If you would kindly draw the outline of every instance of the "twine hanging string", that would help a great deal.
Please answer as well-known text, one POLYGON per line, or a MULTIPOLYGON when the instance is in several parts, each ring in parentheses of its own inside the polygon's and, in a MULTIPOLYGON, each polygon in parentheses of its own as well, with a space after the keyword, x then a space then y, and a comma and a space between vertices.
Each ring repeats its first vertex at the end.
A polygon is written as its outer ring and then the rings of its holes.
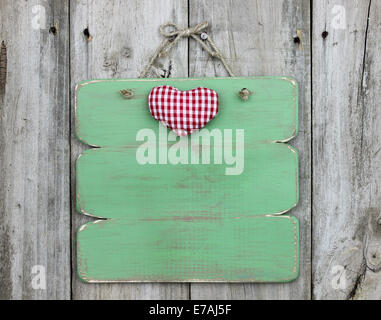
POLYGON ((222 54, 218 49, 213 41, 212 41, 208 35, 204 41, 199 38, 203 30, 207 28, 209 22, 202 22, 193 27, 184 29, 180 29, 180 27, 174 23, 167 23, 160 26, 160 32, 165 38, 155 53, 151 58, 149 62, 139 77, 140 78, 146 77, 151 67, 158 57, 162 57, 166 56, 174 45, 182 38, 186 38, 191 37, 199 43, 210 56, 220 59, 224 66, 230 77, 234 77, 234 75, 222 54), (174 28, 174 31, 168 32, 165 29, 169 27, 174 28))

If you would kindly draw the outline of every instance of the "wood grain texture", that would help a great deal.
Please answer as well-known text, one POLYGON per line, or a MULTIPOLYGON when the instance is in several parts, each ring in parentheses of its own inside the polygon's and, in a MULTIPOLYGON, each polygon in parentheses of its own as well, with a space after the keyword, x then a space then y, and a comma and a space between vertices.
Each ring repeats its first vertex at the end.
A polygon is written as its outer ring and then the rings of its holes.
MULTIPOLYGON (((300 226, 300 267, 300 276, 296 281, 290 284, 191 284, 191 299, 309 299, 311 290, 310 279, 311 263, 310 259, 311 197, 311 142, 310 127, 311 123, 310 106, 311 99, 310 94, 310 1, 302 0, 294 1, 262 0, 242 1, 198 0, 190 1, 189 14, 190 26, 205 20, 210 24, 208 32, 218 47, 225 55, 235 74, 242 76, 282 75, 295 77, 299 84, 299 134, 297 138, 289 143, 298 149, 300 153, 299 181, 300 185, 300 201, 297 207, 288 213, 299 218, 300 226), (294 43, 294 38, 298 33, 302 39, 300 44, 294 43)), ((219 61, 211 59, 197 44, 190 42, 190 59, 189 73, 190 77, 209 76, 226 76, 225 70, 219 61)))
MULTIPOLYGON (((380 298, 379 242, 380 170, 380 64, 379 45, 380 2, 373 0, 369 11, 369 1, 339 0, 312 0, 313 7, 305 0, 189 1, 159 0, 151 7, 153 1, 93 1, 17 1, 3 0, 0 4, 0 191, 0 256, 3 262, 0 266, 0 298, 70 298, 70 269, 68 265, 69 224, 66 203, 68 188, 67 158, 69 151, 64 137, 68 132, 67 86, 69 62, 66 57, 69 44, 71 48, 71 93, 79 81, 91 78, 132 78, 137 76, 160 41, 158 25, 172 20, 185 27, 188 22, 188 1, 190 25, 206 20, 210 23, 209 32, 238 75, 291 75, 296 77, 300 86, 300 134, 292 143, 300 151, 300 204, 289 213, 299 218, 301 234, 301 275, 296 282, 283 285, 207 284, 193 285, 190 294, 188 285, 119 285, 82 285, 73 270, 73 298, 78 299, 220 298, 235 299, 310 299, 311 160, 310 149, 311 100, 310 93, 310 13, 314 24, 313 47, 314 175, 313 282, 315 299, 380 298), (31 289, 31 267, 39 263, 47 265, 47 291, 31 289), (46 29, 35 30, 30 26, 34 16, 32 6, 40 3, 46 10, 46 29), (345 278, 347 282, 344 290, 333 290, 332 266, 346 266, 345 278), (332 23, 337 14, 335 5, 343 6, 346 14, 345 29, 335 29, 332 23), (67 4, 70 4, 70 39, 68 33, 67 4), (49 30, 58 21, 58 33, 54 36, 49 30), (300 44, 293 42, 298 34, 301 38, 300 44), (322 34, 326 29, 328 33, 323 41, 322 34)), ((160 76, 222 76, 226 74, 219 61, 214 61, 191 40, 188 69, 188 44, 184 39, 172 52, 169 57, 156 64, 153 72, 160 76)), ((85 147, 71 135, 71 178, 75 176, 74 161, 85 147)), ((76 213, 72 196, 73 233, 78 226, 89 220, 76 213)), ((76 192, 72 178, 72 195, 76 192)))
POLYGON ((1 46, 0 69, 0 254, 0 299, 70 299, 70 209, 69 177, 70 173, 69 128, 69 48, 68 1, 21 1, 5 0, 0 2, 0 40, 1 46), (37 274, 32 274, 32 268, 36 265, 44 266, 46 273, 46 289, 33 290, 32 279, 37 274), (56 26, 56 33, 48 32, 52 26, 56 26))
MULTIPOLYGON (((284 144, 259 142, 250 144, 243 141, 236 143, 238 150, 244 148, 244 152, 236 151, 241 160, 234 170, 227 164, 225 158, 221 159, 221 163, 215 163, 213 149, 218 146, 211 144, 210 163, 191 164, 195 152, 188 141, 183 138, 170 149, 179 148, 181 153, 187 152, 187 158, 183 157, 183 163, 173 164, 147 163, 143 164, 138 162, 137 158, 142 147, 99 148, 84 152, 77 161, 77 207, 80 212, 97 217, 118 219, 135 217, 141 219, 206 217, 204 218, 239 217, 259 215, 279 215, 286 212, 298 204, 298 160, 297 151, 284 144), (229 167, 235 174, 225 174, 229 167)), ((167 153, 169 149, 161 150, 159 146, 154 146, 162 153, 167 153)), ((209 149, 209 145, 201 144, 203 151, 209 149)), ((225 146, 221 147, 225 150, 230 148, 225 146)), ((246 131, 246 138, 250 133, 246 131)))
POLYGON ((313 68, 314 108, 313 145, 314 162, 313 195, 314 203, 313 218, 313 282, 315 299, 381 299, 381 231, 380 227, 381 209, 381 151, 380 110, 381 92, 380 73, 381 75, 380 41, 381 1, 314 1, 313 68), (337 19, 340 12, 345 13, 345 28, 338 28, 337 19), (322 31, 328 31, 326 38, 322 38, 322 31))
MULTIPOLYGON (((70 10, 71 28, 71 87, 73 93, 76 84, 84 79, 103 78, 136 78, 143 69, 151 56, 162 41, 158 31, 159 26, 168 21, 172 21, 180 25, 187 25, 188 17, 187 1, 166 0, 152 1, 147 0, 121 1, 72 1, 70 10)), ((80 281, 76 273, 76 258, 73 254, 73 284, 72 288, 73 299, 188 299, 189 288, 188 284, 85 284, 80 281)), ((176 77, 187 76, 188 48, 186 40, 181 42, 173 49, 168 57, 157 62, 151 72, 151 76, 166 77, 176 77)), ((72 130, 71 148, 72 172, 72 202, 73 224, 72 232, 76 235, 77 227, 90 220, 75 211, 75 161, 79 155, 86 147, 77 141, 72 130)), ((72 112, 72 126, 74 129, 74 112, 72 112)), ((74 108, 74 95, 72 95, 72 108, 74 108)), ((73 241, 73 251, 77 244, 73 241)))

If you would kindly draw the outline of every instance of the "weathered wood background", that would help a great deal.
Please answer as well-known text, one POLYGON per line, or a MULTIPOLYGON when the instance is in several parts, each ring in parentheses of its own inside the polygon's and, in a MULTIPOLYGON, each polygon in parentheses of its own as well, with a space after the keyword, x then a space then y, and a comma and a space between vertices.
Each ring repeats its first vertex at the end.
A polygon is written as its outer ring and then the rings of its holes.
MULTIPOLYGON (((381 299, 381 84, 381 0, 139 0, 124 1, 68 0, 0 0, 0 299, 288 299, 381 299), (300 219, 300 277, 294 283, 280 284, 83 284, 76 275, 74 241, 77 227, 90 219, 77 213, 74 204, 74 161, 84 148, 73 136, 73 95, 75 83, 92 78, 136 78, 161 41, 158 31, 159 24, 171 21, 183 26, 192 25, 205 20, 211 24, 208 32, 225 55, 237 75, 292 75, 300 83, 300 133, 292 143, 300 152, 300 204, 290 213, 300 219), (44 266, 46 271, 46 290, 32 288, 32 268, 36 265, 44 266)), ((221 76, 226 75, 221 63, 212 59, 192 40, 184 40, 164 59, 155 64, 152 75, 167 77, 221 76)))

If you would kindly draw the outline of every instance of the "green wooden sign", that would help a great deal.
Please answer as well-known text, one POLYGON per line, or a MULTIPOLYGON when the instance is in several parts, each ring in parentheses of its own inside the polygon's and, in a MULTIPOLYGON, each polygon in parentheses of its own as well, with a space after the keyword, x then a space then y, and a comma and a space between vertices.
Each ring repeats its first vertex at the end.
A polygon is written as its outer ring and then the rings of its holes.
POLYGON ((77 161, 77 210, 84 214, 105 219, 88 223, 79 229, 77 246, 79 275, 82 280, 90 282, 135 281, 164 281, 176 282, 205 281, 250 282, 282 282, 294 280, 298 274, 298 220, 285 214, 298 203, 298 151, 285 143, 296 136, 298 125, 298 89, 295 80, 284 77, 252 77, 247 78, 96 80, 83 82, 78 85, 76 95, 76 135, 83 143, 97 147, 84 152, 77 161), (147 98, 151 88, 166 84, 182 90, 189 90, 200 86, 215 90, 219 96, 220 111, 215 119, 199 132, 180 138, 153 119, 149 112, 147 98), (243 101, 237 93, 243 88, 248 88, 252 93, 247 101, 243 101), (132 99, 124 99, 120 92, 123 88, 133 91, 132 99))

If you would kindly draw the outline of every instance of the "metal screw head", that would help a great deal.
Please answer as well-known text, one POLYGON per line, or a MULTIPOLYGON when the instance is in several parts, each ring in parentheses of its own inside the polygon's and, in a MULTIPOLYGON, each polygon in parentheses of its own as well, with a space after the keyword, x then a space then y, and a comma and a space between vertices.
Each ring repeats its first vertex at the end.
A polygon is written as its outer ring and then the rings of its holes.
POLYGON ((204 32, 203 33, 202 32, 200 36, 202 40, 206 40, 208 38, 208 34, 204 32))

